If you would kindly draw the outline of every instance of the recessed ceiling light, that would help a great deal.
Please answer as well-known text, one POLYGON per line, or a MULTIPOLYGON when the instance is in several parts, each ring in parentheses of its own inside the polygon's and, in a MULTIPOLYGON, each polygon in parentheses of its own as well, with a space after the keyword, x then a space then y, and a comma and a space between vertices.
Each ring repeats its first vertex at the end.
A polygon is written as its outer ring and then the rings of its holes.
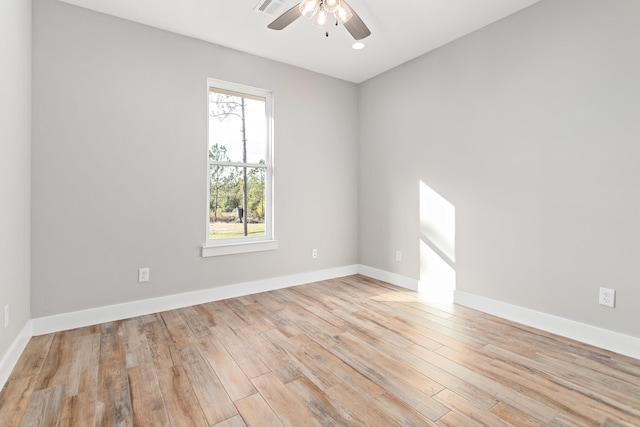
POLYGON ((365 47, 364 43, 360 42, 357 42, 352 45, 352 48, 356 50, 360 50, 364 48, 365 47))

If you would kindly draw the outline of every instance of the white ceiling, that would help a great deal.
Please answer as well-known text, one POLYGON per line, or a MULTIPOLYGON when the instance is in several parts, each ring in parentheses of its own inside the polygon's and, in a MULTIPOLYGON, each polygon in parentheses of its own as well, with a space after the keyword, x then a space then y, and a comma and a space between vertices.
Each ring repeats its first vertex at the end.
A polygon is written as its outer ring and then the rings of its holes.
MULTIPOLYGON (((332 28, 327 39, 323 30, 314 27, 303 16, 282 31, 271 30, 266 27, 275 17, 253 10, 260 0, 61 0, 68 3, 249 53, 293 65, 352 82, 359 83, 529 6, 541 0, 348 0, 349 5, 354 9, 371 30, 372 35, 362 41, 367 47, 358 51, 350 48, 354 41, 344 27, 332 28)), ((300 0, 281 0, 292 6, 300 0)))

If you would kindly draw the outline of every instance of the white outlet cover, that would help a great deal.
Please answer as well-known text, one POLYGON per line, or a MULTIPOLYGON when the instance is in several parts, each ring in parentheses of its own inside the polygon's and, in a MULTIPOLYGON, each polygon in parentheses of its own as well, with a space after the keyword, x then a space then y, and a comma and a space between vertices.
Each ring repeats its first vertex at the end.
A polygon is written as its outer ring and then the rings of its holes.
POLYGON ((139 283, 148 282, 149 282, 150 276, 150 269, 148 268, 140 268, 139 270, 139 274, 138 281, 139 283))
POLYGON ((599 304, 605 306, 614 308, 615 306, 615 290, 601 287, 600 289, 599 298, 599 304))

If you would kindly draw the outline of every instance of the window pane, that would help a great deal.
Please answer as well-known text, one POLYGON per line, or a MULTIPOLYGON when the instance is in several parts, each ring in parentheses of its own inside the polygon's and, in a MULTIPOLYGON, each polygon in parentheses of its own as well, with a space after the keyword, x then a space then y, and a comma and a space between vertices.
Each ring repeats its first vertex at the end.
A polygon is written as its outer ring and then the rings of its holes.
POLYGON ((266 107, 265 98, 255 97, 245 97, 225 91, 216 92, 212 87, 209 93, 209 149, 216 145, 226 149, 226 161, 248 163, 258 163, 267 157, 266 107))
POLYGON ((266 167, 246 167, 224 166, 214 164, 210 166, 210 172, 209 239, 215 239, 230 238, 247 236, 252 237, 264 237, 266 233, 265 225, 266 181, 266 167))
MULTIPOLYGON (((272 170, 271 165, 272 158, 271 121, 272 101, 271 92, 265 90, 212 79, 208 79, 208 156, 209 179, 207 192, 209 200, 206 243, 208 248, 218 248, 239 243, 252 243, 273 241, 273 209, 271 195, 272 170)), ((224 250, 219 254, 232 253, 224 250)), ((242 252, 248 247, 243 245, 242 252)))

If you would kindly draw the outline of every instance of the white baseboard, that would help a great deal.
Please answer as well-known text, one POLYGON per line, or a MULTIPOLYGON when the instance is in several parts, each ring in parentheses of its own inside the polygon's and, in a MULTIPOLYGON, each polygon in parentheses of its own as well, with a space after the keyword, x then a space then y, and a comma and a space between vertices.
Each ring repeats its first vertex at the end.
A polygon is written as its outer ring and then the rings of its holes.
POLYGON ((461 291, 456 290, 454 294, 454 302, 480 311, 542 330, 631 357, 640 359, 640 338, 634 337, 586 324, 529 309, 461 291))
POLYGON ((418 291, 418 287, 419 281, 408 277, 363 265, 358 265, 358 273, 382 281, 414 291, 418 291))
POLYGON ((3 388, 11 373, 32 336, 32 322, 30 319, 25 325, 0 361, 0 390, 3 388))
POLYGON ((40 335, 87 326, 144 315, 220 300, 310 283, 329 279, 357 274, 359 269, 357 265, 348 266, 293 275, 236 284, 167 296, 124 303, 33 319, 33 335, 40 335))

